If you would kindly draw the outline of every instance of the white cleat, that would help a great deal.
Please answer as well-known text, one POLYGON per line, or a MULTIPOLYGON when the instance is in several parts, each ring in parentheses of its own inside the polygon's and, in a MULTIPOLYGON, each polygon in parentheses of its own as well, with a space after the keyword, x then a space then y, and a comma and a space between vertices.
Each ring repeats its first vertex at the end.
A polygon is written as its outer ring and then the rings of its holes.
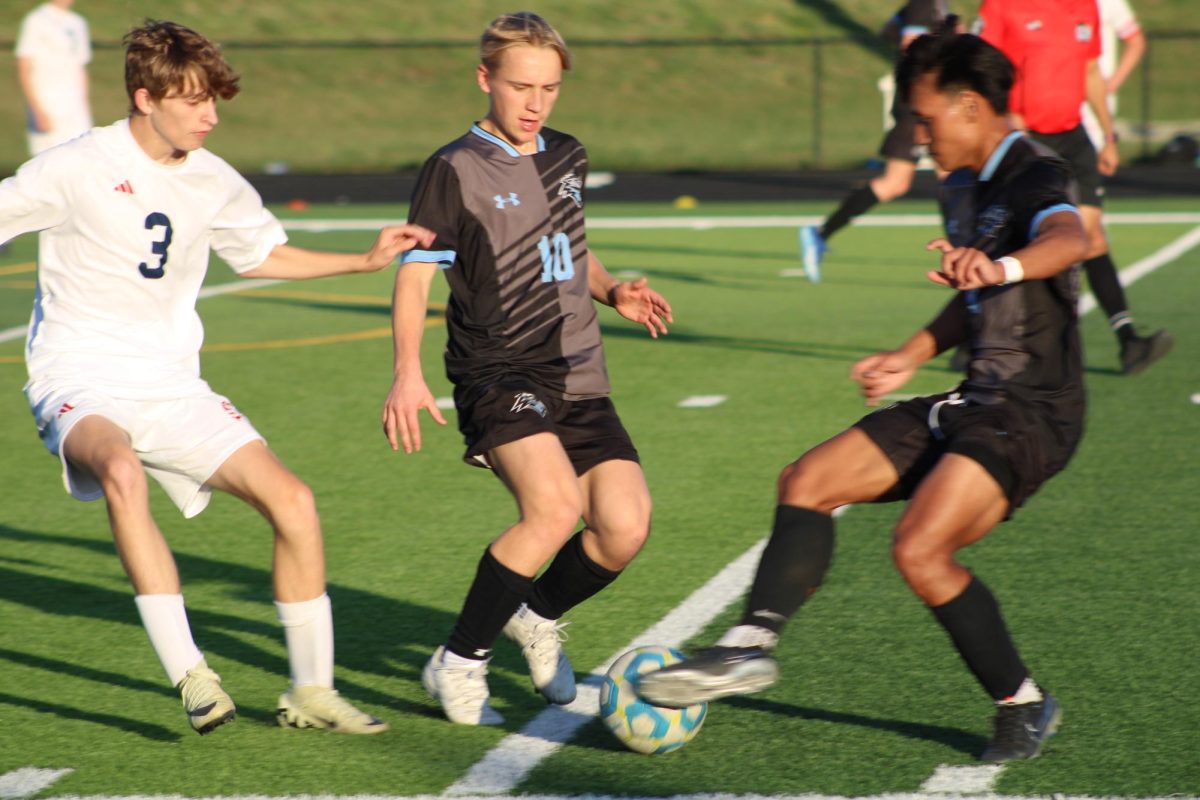
POLYGON ((277 716, 278 722, 282 727, 326 729, 336 733, 355 734, 375 734, 389 730, 387 723, 355 707, 332 688, 307 685, 290 689, 279 698, 277 716))
POLYGON ((429 694, 440 702, 448 719, 454 723, 468 725, 498 725, 504 722, 504 717, 489 706, 489 692, 486 679, 487 671, 487 661, 479 662, 464 666, 445 663, 446 649, 440 645, 422 671, 422 685, 429 694))
POLYGON ((569 660, 563 651, 561 644, 567 637, 561 632, 567 624, 543 618, 523 604, 506 624, 503 633, 519 645, 528 664, 533 685, 550 703, 561 705, 569 704, 575 700, 577 691, 575 676, 569 660))
POLYGON ((220 677, 208 667, 203 658, 196 666, 189 670, 177 686, 181 694, 182 702, 192 727, 199 735, 204 735, 235 718, 235 706, 231 698, 220 686, 220 677))

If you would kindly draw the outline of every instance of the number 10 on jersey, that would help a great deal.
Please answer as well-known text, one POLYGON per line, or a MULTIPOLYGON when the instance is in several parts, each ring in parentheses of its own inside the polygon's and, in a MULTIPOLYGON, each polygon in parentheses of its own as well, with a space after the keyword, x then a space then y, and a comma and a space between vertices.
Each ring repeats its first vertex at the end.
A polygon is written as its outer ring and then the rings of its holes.
POLYGON ((538 246, 541 256, 543 268, 541 275, 541 281, 545 283, 569 280, 574 276, 574 268, 569 237, 564 233, 559 232, 552 236, 544 235, 539 242, 538 246))

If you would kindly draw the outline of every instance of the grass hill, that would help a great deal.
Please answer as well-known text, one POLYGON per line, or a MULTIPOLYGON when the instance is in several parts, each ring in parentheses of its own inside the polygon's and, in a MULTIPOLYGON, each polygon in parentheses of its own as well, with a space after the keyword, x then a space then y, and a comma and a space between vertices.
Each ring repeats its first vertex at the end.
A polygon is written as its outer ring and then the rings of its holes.
MULTIPOLYGON (((578 60, 551 123, 576 135, 588 146, 596 169, 748 169, 856 165, 875 152, 881 130, 882 102, 874 83, 890 69, 890 53, 873 33, 895 9, 896 0, 794 1, 783 0, 663 0, 654 3, 545 1, 534 6, 564 33, 578 60), (755 39, 763 44, 731 45, 717 40, 755 39), (828 37, 820 48, 796 40, 828 37)), ((294 171, 384 171, 415 167, 437 147, 460 133, 487 108, 473 81, 476 37, 490 18, 516 6, 487 0, 386 4, 296 0, 286 3, 228 2, 214 5, 193 0, 159 0, 151 5, 124 0, 88 0, 77 9, 88 17, 97 48, 91 71, 96 122, 107 123, 125 113, 119 41, 125 31, 146 16, 179 20, 224 43, 231 61, 243 76, 243 94, 221 108, 222 122, 210 145, 243 171, 257 172, 272 162, 284 162, 294 171)), ((1196 62, 1200 38, 1156 42, 1155 117, 1168 120, 1200 117, 1200 89, 1168 64, 1196 62)), ((12 101, 0 103, 0 170, 7 174, 25 158, 23 115, 10 45, 0 51, 0 84, 12 101)), ((1189 0, 1144 0, 1138 7, 1147 28, 1179 31, 1192 25, 1189 0)), ((0 43, 14 41, 23 5, 0 18, 0 43)), ((1139 86, 1131 86, 1121 99, 1130 114, 1140 110, 1139 86)))

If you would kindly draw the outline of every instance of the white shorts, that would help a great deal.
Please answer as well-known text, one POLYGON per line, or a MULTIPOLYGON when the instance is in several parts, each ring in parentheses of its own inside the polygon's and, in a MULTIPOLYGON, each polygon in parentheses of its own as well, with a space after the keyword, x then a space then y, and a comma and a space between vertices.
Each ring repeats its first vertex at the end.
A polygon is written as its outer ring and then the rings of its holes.
POLYGON ((211 489, 205 483, 240 447, 263 438, 228 399, 211 391, 173 400, 134 400, 114 398, 102 392, 81 386, 41 381, 28 384, 25 388, 44 446, 62 462, 64 487, 75 498, 86 501, 102 498, 103 490, 93 473, 70 463, 63 455, 63 444, 75 424, 92 414, 108 419, 129 435, 132 447, 147 471, 162 487, 187 519, 202 512, 211 499, 211 489))

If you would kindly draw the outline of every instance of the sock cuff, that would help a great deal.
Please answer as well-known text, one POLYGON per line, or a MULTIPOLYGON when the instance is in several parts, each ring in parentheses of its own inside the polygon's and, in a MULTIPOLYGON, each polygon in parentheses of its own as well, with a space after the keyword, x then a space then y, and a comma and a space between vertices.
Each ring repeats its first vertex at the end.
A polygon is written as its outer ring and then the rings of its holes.
POLYGON ((583 567, 598 578, 608 581, 614 580, 620 575, 620 571, 609 570, 592 559, 587 553, 583 545, 583 531, 581 530, 574 535, 568 542, 566 546, 576 556, 583 567))
POLYGON ((327 593, 323 593, 317 597, 309 600, 296 602, 288 602, 274 601, 280 623, 286 627, 298 626, 306 624, 327 614, 331 614, 331 601, 327 593))
POLYGON ((156 608, 184 608, 183 594, 164 594, 139 594, 134 597, 135 603, 140 611, 148 610, 156 608))
POLYGON ((823 531, 827 530, 832 533, 834 525, 832 516, 811 509, 784 504, 779 504, 776 508, 775 517, 776 529, 783 527, 794 529, 799 527, 810 528, 823 531))
POLYGON ((534 581, 532 577, 522 575, 507 567, 495 557, 489 546, 485 551, 481 559, 480 566, 489 569, 505 588, 523 597, 527 596, 532 589, 534 581))

